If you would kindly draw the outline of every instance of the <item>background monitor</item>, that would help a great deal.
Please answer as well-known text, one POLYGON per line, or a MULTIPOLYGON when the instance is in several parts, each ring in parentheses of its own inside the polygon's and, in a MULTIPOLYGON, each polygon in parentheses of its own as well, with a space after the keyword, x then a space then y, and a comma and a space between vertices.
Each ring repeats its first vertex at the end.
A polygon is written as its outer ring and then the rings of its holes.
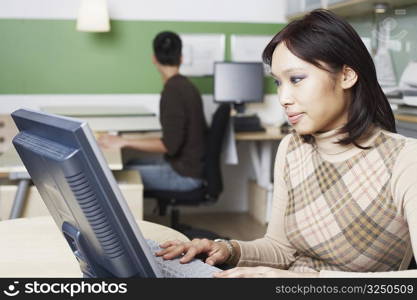
POLYGON ((263 89, 264 85, 264 68, 262 63, 254 62, 216 62, 214 66, 214 100, 217 102, 227 102, 241 104, 249 102, 262 102, 264 97, 263 89))
POLYGON ((162 275, 146 242, 139 229, 103 156, 87 123, 75 119, 29 110, 20 109, 14 112, 12 116, 20 132, 14 138, 13 143, 17 151, 55 222, 62 232, 78 261, 85 277, 161 277, 162 275))

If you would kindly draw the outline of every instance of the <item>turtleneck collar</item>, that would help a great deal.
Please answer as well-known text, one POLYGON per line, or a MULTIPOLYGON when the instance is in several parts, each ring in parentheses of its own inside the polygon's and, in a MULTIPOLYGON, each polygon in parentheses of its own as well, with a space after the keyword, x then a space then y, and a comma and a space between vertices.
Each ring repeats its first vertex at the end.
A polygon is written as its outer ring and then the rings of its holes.
MULTIPOLYGON (((347 145, 343 145, 336 143, 340 140, 348 136, 348 133, 340 133, 340 129, 344 126, 342 126, 335 129, 328 131, 320 133, 313 134, 315 140, 315 144, 319 153, 326 155, 336 155, 348 152, 355 151, 355 149, 361 150, 352 144, 347 145)), ((379 131, 377 128, 372 128, 371 131, 372 132, 370 136, 364 140, 358 141, 361 146, 369 146, 373 139, 379 131)))
POLYGON ((338 128, 324 132, 312 134, 315 139, 315 144, 319 153, 330 155, 334 155, 342 153, 347 151, 355 146, 351 144, 349 145, 345 145, 337 144, 338 141, 344 138, 349 134, 345 133, 341 133, 339 132, 342 127, 338 127, 338 128))

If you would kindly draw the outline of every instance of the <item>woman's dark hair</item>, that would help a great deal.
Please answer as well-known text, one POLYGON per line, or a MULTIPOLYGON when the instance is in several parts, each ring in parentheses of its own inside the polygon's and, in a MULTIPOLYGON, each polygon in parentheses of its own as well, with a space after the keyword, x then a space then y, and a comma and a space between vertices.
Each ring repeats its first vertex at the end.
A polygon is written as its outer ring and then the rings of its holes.
POLYGON ((182 43, 180 38, 178 34, 173 32, 165 31, 157 34, 153 41, 153 48, 155 56, 158 62, 163 65, 178 66, 180 65, 181 61, 182 47, 182 43))
MULTIPOLYGON (((353 144, 359 148, 366 149, 357 144, 358 139, 367 136, 372 125, 376 125, 390 132, 396 132, 394 116, 388 101, 378 82, 374 63, 369 53, 358 34, 348 23, 327 10, 318 9, 311 12, 299 20, 292 21, 285 28, 275 35, 265 49, 262 56, 264 63, 271 65, 273 52, 279 43, 284 42, 286 46, 293 54, 301 59, 333 74, 340 72, 345 65, 353 69, 358 74, 358 80, 351 89, 352 97, 349 107, 347 124, 340 129, 340 133, 348 133, 347 137, 337 142, 343 145, 353 144)), ((313 143, 315 138, 311 135, 302 135, 304 142, 313 143)))

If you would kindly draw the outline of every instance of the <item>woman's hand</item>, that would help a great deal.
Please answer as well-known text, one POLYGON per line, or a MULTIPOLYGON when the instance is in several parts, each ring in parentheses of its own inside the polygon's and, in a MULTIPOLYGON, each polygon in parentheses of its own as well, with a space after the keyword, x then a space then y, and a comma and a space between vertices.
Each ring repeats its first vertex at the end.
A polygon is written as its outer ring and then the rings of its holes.
POLYGON ((194 239, 190 242, 170 241, 166 242, 159 246, 164 249, 156 253, 157 256, 161 256, 167 260, 175 258, 183 254, 184 255, 180 260, 181 263, 187 263, 191 261, 196 255, 203 254, 207 254, 207 258, 204 262, 211 265, 221 264, 225 262, 229 257, 230 253, 225 243, 220 242, 216 242, 206 239, 194 239))
POLYGON ((105 149, 119 149, 124 147, 126 143, 123 137, 113 135, 105 134, 103 135, 102 135, 98 138, 98 142, 101 147, 105 149))
POLYGON ((313 272, 307 273, 296 272, 268 267, 259 266, 261 267, 238 267, 228 270, 217 273, 214 274, 214 277, 219 278, 303 278, 307 277, 309 278, 318 277, 319 273, 313 272))

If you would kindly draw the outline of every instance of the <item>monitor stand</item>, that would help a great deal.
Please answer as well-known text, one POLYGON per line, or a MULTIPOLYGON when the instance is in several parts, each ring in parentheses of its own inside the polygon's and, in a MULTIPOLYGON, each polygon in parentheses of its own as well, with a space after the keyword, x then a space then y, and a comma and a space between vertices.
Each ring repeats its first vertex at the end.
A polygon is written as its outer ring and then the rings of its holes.
POLYGON ((245 103, 235 103, 237 102, 233 103, 233 107, 237 114, 240 115, 244 115, 245 111, 245 103))

